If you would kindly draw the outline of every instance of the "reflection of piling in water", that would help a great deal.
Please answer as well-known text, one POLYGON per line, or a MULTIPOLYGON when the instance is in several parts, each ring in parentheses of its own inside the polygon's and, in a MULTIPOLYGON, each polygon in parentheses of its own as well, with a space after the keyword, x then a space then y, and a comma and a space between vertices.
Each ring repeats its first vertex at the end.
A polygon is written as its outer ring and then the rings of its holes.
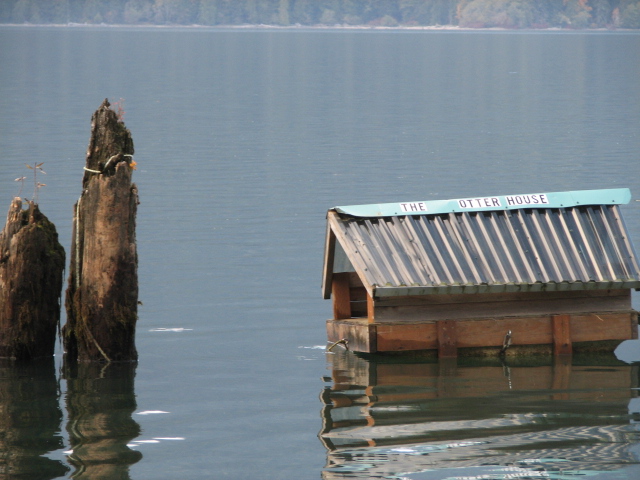
POLYGON ((76 469, 72 478, 89 480, 102 479, 129 480, 129 466, 139 461, 142 457, 140 452, 132 450, 126 445, 140 434, 140 426, 133 420, 132 415, 136 408, 134 388, 135 364, 127 363, 112 364, 105 366, 94 363, 69 364, 65 370, 68 388, 66 401, 69 419, 67 429, 72 452, 69 456, 69 461, 76 469))
POLYGON ((6 361, 0 361, 0 447, 0 478, 40 480, 59 478, 67 473, 68 468, 59 461, 45 457, 47 453, 61 449, 63 445, 63 440, 60 434, 62 415, 58 400, 59 393, 53 358, 41 360, 24 365, 19 365, 6 361))
POLYGON ((321 396, 323 425, 319 436, 328 451, 327 466, 322 478, 345 478, 357 470, 359 478, 371 478, 438 468, 463 468, 481 465, 527 465, 540 471, 557 468, 573 470, 610 470, 636 462, 630 446, 635 434, 628 412, 631 399, 637 395, 638 367, 621 364, 612 358, 600 364, 572 365, 570 358, 558 358, 552 361, 516 366, 497 363, 473 366, 452 362, 413 362, 385 359, 367 359, 345 352, 328 355, 332 373, 332 385, 325 388, 321 396), (564 465, 556 462, 527 464, 530 459, 563 459, 564 465))
POLYGON ((137 317, 138 289, 135 225, 138 198, 136 185, 131 182, 133 167, 133 142, 130 133, 106 99, 92 117, 91 137, 87 154, 82 193, 74 209, 74 217, 69 282, 66 294, 67 322, 63 331, 65 348, 68 357, 82 361, 132 361, 137 359, 134 336, 137 317))
POLYGON ((28 203, 28 208, 23 210, 21 199, 16 197, 11 204, 4 229, 0 233, 0 357, 25 360, 35 358, 53 356, 56 332, 60 318, 60 295, 62 287, 65 253, 59 242, 55 226, 40 211, 37 204, 32 201, 28 203))

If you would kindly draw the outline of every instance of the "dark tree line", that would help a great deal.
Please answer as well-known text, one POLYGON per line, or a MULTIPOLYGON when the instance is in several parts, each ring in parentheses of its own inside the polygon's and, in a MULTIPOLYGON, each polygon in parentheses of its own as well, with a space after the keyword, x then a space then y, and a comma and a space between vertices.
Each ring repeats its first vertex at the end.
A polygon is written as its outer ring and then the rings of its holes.
POLYGON ((97 24, 218 25, 257 25, 261 24, 285 26, 298 25, 312 26, 317 25, 418 26, 453 25, 476 28, 502 27, 509 28, 640 28, 640 1, 634 0, 0 0, 0 23, 61 24, 77 23, 97 24))

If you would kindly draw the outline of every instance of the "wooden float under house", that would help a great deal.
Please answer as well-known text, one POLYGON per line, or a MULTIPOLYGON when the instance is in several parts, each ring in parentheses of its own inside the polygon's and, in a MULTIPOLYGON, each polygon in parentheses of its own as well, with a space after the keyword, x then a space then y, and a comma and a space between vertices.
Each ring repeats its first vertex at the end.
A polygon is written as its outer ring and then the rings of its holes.
POLYGON ((333 318, 327 321, 328 341, 345 343, 350 350, 366 353, 430 351, 444 357, 500 351, 569 354, 584 347, 594 351, 612 350, 623 340, 637 338, 638 312, 632 309, 631 290, 640 288, 640 266, 618 205, 629 203, 631 196, 629 189, 608 189, 382 204, 335 207, 328 211, 322 287, 324 298, 333 300, 333 318))

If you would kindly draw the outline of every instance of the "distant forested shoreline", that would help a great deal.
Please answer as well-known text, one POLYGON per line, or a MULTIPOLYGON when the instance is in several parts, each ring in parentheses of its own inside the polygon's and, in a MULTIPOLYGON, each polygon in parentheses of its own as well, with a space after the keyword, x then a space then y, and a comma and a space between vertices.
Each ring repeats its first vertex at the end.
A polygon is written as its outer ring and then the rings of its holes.
POLYGON ((121 25, 192 25, 215 26, 264 25, 283 26, 338 26, 403 27, 455 26, 466 28, 497 28, 520 29, 524 28, 609 29, 621 28, 640 29, 640 1, 632 0, 0 0, 0 24, 98 24, 121 25))

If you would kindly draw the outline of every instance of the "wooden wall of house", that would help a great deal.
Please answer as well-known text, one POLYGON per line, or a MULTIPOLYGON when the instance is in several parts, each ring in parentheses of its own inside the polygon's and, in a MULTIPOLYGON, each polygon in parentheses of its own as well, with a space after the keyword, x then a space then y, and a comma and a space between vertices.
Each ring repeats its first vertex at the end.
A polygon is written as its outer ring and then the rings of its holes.
POLYGON ((635 311, 612 313, 592 313, 561 315, 537 315, 506 317, 481 317, 470 319, 412 322, 399 322, 373 323, 366 319, 327 320, 327 331, 329 343, 346 339, 351 350, 368 353, 436 350, 439 356, 456 356, 459 348, 501 348, 504 344, 506 333, 510 332, 512 346, 535 346, 546 345, 557 355, 571 354, 575 343, 606 342, 593 351, 612 351, 619 342, 638 337, 638 316, 635 311))
POLYGON ((540 292, 435 295, 407 297, 386 297, 374 300, 375 321, 381 323, 432 321, 448 319, 466 319, 482 317, 506 317, 536 315, 586 313, 589 312, 627 312, 632 310, 630 289, 619 289, 617 290, 595 290, 540 292))
POLYGON ((598 312, 628 312, 632 310, 631 291, 627 289, 496 293, 462 294, 438 294, 415 296, 381 297, 372 302, 356 272, 334 273, 332 294, 334 309, 334 320, 367 317, 377 323, 387 323, 433 321, 451 319, 459 320, 483 317, 508 317, 537 315, 589 313, 598 312))

